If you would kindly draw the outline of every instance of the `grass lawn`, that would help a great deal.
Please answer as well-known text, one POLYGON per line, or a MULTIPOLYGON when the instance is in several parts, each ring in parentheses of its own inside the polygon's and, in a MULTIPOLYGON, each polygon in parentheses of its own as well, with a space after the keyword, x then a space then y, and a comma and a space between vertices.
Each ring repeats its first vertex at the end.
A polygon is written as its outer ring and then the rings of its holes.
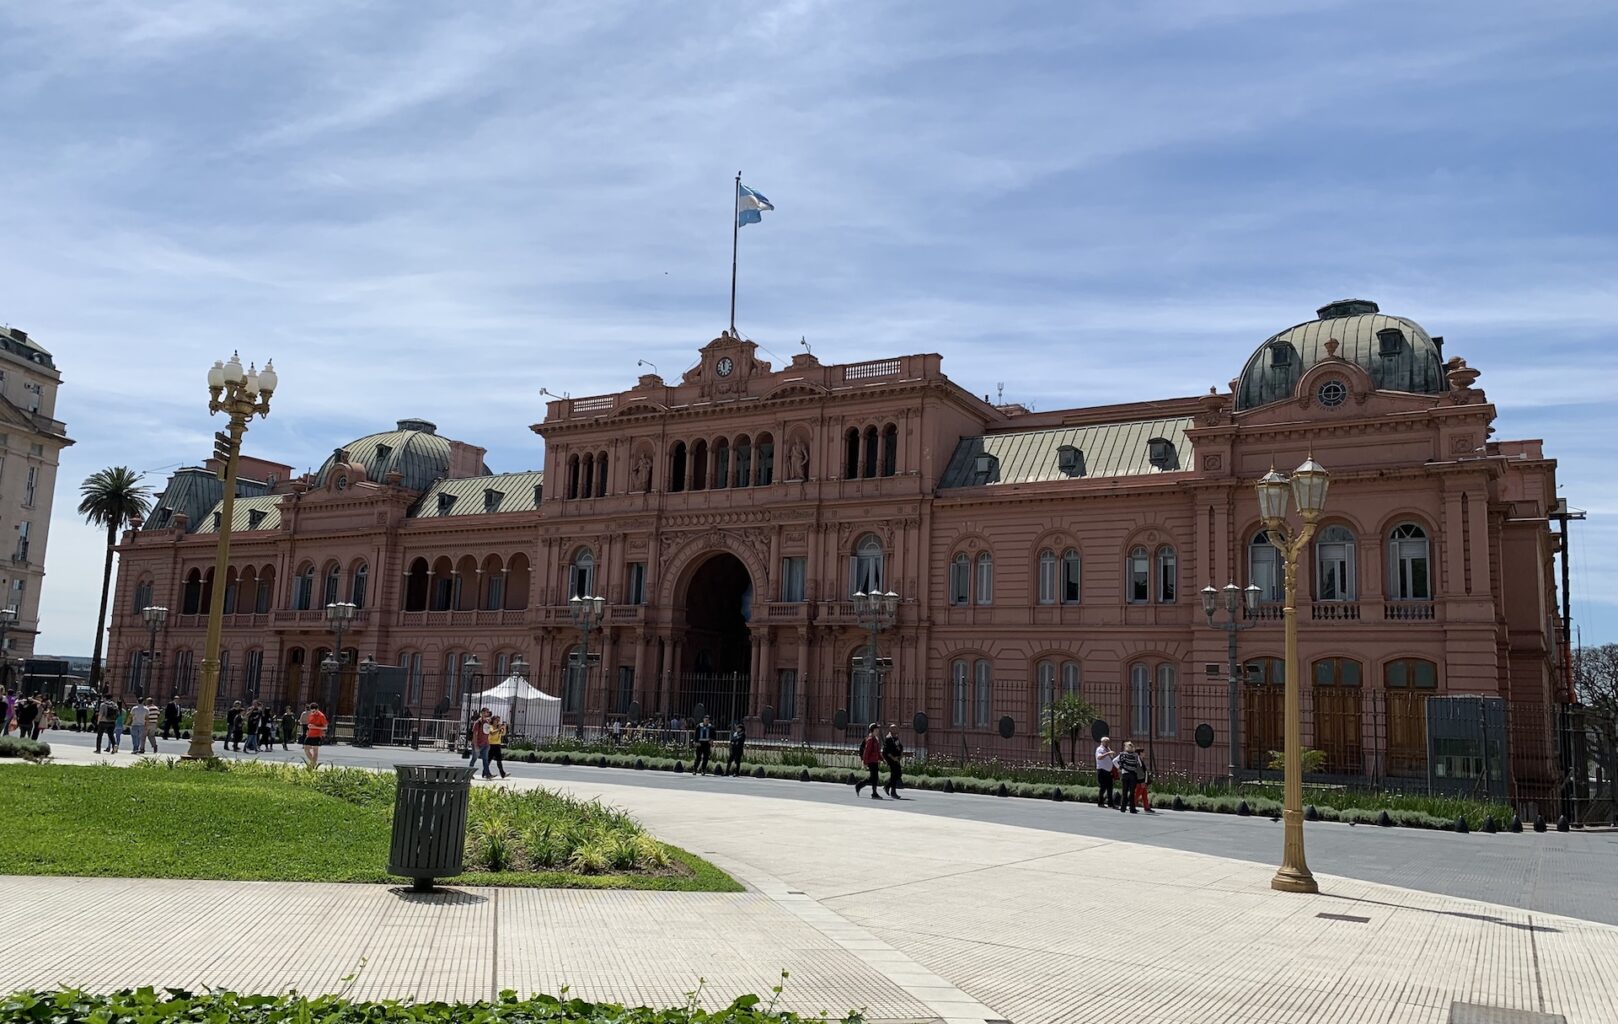
MULTIPOLYGON (((402 883, 386 873, 393 803, 393 777, 351 769, 307 769, 261 765, 214 770, 152 762, 135 767, 0 764, 0 793, 5 794, 7 819, 17 826, 0 830, 0 874, 402 883)), ((459 884, 718 891, 740 891, 740 885, 704 860, 644 837, 639 841, 662 848, 667 864, 659 869, 636 872, 576 873, 562 869, 481 871, 450 880, 459 884)), ((544 793, 500 793, 494 803, 521 809, 543 803, 546 820, 580 831, 609 816, 599 808, 562 801, 544 793)))

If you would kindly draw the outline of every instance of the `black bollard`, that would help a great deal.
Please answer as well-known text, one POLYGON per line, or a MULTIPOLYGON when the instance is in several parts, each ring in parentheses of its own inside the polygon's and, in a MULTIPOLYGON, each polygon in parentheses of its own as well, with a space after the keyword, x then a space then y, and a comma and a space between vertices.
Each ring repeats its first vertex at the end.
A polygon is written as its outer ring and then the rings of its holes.
POLYGON ((1320 821, 1319 813, 1315 805, 1307 805, 1304 814, 1305 821, 1320 821))
POLYGON ((1376 822, 1379 827, 1391 827, 1394 823, 1386 809, 1384 809, 1379 814, 1376 822))
POLYGON ((1252 812, 1248 804, 1245 800, 1241 800, 1236 809, 1237 816, 1250 816, 1252 812))
POLYGON ((1454 824, 1454 831, 1459 834, 1467 834, 1470 830, 1464 815, 1458 816, 1454 824))
POLYGON ((1565 814, 1560 816, 1557 821, 1556 828, 1557 832, 1565 833, 1569 831, 1569 820, 1565 814))
POLYGON ((1547 829, 1546 819, 1542 813, 1537 813, 1533 823, 1533 830, 1537 833, 1545 833, 1547 829))
POLYGON ((1482 831, 1487 834, 1495 834, 1499 831, 1493 815, 1488 815, 1485 820, 1482 831))
POLYGON ((1509 825, 1509 831, 1513 833, 1519 834, 1523 832, 1523 824, 1519 815, 1514 814, 1509 825))

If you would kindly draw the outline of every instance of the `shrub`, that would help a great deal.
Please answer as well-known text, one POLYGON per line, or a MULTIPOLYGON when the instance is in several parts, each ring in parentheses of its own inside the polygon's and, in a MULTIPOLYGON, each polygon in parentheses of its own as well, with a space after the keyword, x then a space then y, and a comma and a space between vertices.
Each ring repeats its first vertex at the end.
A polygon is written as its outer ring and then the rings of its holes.
POLYGON ((779 764, 787 766, 795 766, 811 768, 820 767, 820 758, 811 751, 806 749, 787 749, 781 751, 779 755, 779 764))
POLYGON ((49 743, 13 736, 0 737, 0 758, 19 758, 37 762, 50 757, 51 749, 49 743))
MULTIPOLYGON (((1326 755, 1324 751, 1306 747, 1302 752, 1301 761, 1304 774, 1313 774, 1321 772, 1325 765, 1326 755)), ((1285 771, 1285 752, 1271 750, 1269 754, 1268 769, 1272 771, 1285 771)))

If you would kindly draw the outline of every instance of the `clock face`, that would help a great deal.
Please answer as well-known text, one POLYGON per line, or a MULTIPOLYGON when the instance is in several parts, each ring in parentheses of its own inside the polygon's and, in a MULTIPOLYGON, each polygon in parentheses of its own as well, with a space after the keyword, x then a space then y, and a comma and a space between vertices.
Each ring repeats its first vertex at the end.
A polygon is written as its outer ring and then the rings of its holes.
POLYGON ((720 377, 726 377, 730 376, 734 369, 734 364, 732 359, 727 356, 720 359, 716 365, 716 371, 720 377))

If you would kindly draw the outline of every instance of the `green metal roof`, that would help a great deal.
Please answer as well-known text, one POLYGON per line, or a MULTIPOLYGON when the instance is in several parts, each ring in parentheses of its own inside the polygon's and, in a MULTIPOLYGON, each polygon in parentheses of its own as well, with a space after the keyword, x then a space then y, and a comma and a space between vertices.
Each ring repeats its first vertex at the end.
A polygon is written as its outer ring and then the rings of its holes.
MULTIPOLYGON (((280 505, 282 494, 246 498, 238 497, 233 508, 232 533, 254 530, 274 530, 279 528, 281 517, 280 505), (263 513, 257 525, 253 526, 254 512, 263 513)), ((218 532, 215 523, 215 517, 222 514, 223 503, 222 499, 209 510, 191 532, 199 534, 213 534, 218 532)))
POLYGON ((521 472, 437 481, 424 493, 409 513, 412 518, 430 518, 529 511, 538 509, 538 489, 543 483, 543 473, 539 471, 521 472))
POLYGON ((1442 394, 1448 389, 1440 347, 1419 324, 1406 318, 1382 314, 1375 303, 1365 300, 1342 300, 1321 308, 1318 319, 1294 326, 1271 337, 1258 347, 1245 365, 1236 389, 1236 410, 1244 410, 1292 398, 1300 376, 1327 358, 1326 342, 1334 338, 1341 344, 1336 355, 1367 370, 1378 389, 1423 394, 1442 394), (1392 329, 1401 332, 1397 351, 1383 356, 1379 332, 1392 329))
POLYGON ((1192 468, 1192 448, 1184 432, 1193 425, 1190 418, 1181 417, 1121 423, 1006 432, 964 438, 959 441, 939 486, 946 488, 1045 482, 1085 478, 1111 478, 1157 474, 1192 468), (1061 448, 1068 445, 1081 452, 1082 471, 1063 469, 1061 448), (1171 442, 1173 448, 1165 452, 1169 457, 1154 464, 1151 442, 1155 439, 1171 442), (978 468, 979 455, 993 456, 987 474, 978 468))
MULTIPOLYGON (((153 503, 153 510, 142 526, 146 530, 171 528, 173 516, 183 513, 189 517, 188 532, 197 532, 206 523, 211 531, 212 512, 221 506, 224 489, 222 480, 211 470, 199 467, 187 467, 176 471, 153 503)), ((242 498, 254 498, 266 494, 267 484, 238 479, 237 486, 238 503, 242 498)))
POLYGON ((369 480, 385 484, 387 474, 396 470, 402 474, 401 486, 413 490, 424 490, 448 473, 451 450, 449 440, 437 434, 435 425, 425 420, 407 419, 398 421, 396 430, 365 436, 343 446, 325 460, 317 474, 316 486, 323 486, 342 453, 344 462, 363 464, 369 480))

